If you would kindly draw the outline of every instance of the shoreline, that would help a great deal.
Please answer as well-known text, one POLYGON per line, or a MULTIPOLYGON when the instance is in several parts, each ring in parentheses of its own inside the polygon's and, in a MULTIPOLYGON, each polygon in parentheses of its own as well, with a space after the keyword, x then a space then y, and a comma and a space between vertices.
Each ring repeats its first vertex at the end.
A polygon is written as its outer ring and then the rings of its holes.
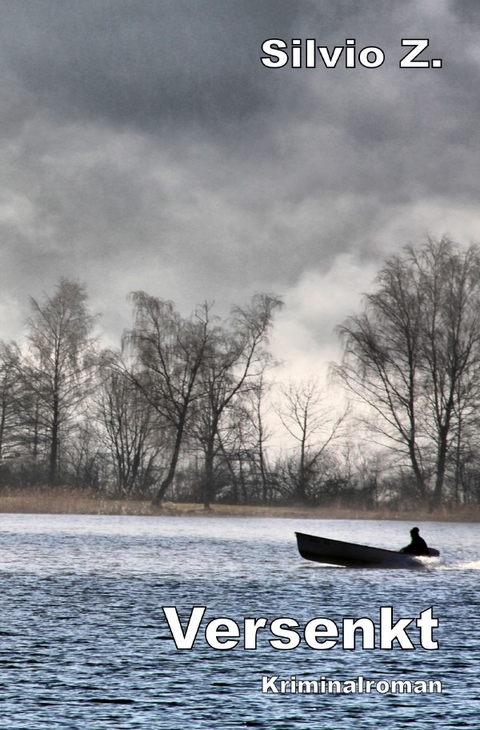
POLYGON ((391 510, 384 508, 373 509, 347 508, 334 506, 328 507, 232 505, 214 504, 209 510, 205 510, 202 504, 165 502, 162 506, 154 507, 149 500, 122 500, 60 490, 51 491, 31 490, 23 490, 0 494, 0 514, 62 514, 128 516, 177 517, 197 517, 201 519, 208 519, 228 517, 265 518, 274 518, 370 520, 383 520, 429 522, 480 522, 480 509, 461 508, 448 511, 444 507, 431 513, 425 510, 391 510))

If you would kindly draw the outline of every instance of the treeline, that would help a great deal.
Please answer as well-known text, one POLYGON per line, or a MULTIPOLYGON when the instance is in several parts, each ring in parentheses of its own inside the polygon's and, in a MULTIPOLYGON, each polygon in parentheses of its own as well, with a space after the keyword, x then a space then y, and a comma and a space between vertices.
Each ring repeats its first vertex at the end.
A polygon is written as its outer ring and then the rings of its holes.
POLYGON ((466 505, 480 503, 480 456, 477 437, 480 400, 480 252, 474 245, 466 250, 443 238, 389 259, 380 270, 373 293, 365 295, 361 310, 338 327, 345 348, 342 362, 331 367, 336 378, 352 396, 350 405, 337 411, 333 391, 322 387, 317 379, 282 384, 277 381, 268 342, 282 301, 274 295, 256 294, 246 305, 234 307, 228 319, 217 318, 208 303, 198 307, 189 317, 181 316, 172 302, 141 292, 132 293, 133 321, 117 349, 102 349, 83 284, 62 278, 53 294, 40 301, 33 299, 23 342, 0 344, 0 486, 4 489, 35 486, 81 489, 121 498, 202 502, 207 507, 215 501, 250 504, 344 504, 362 506, 466 505))

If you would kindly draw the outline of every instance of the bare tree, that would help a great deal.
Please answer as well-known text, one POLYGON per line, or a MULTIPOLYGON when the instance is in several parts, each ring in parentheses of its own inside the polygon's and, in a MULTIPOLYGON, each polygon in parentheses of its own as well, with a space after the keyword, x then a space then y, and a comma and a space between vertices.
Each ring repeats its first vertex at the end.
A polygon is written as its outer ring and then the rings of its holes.
POLYGON ((205 309, 196 311, 189 318, 182 318, 171 302, 136 291, 132 296, 135 320, 133 329, 125 333, 123 341, 125 355, 129 350, 133 357, 133 362, 124 369, 131 381, 141 392, 173 434, 167 472, 157 490, 153 500, 154 504, 160 504, 174 480, 188 419, 194 402, 200 396, 196 386, 200 368, 203 363, 210 336, 208 313, 205 309))
POLYGON ((424 499, 426 492, 425 475, 419 443, 421 428, 425 410, 423 406, 425 398, 424 379, 420 362, 424 297, 402 258, 395 257, 385 263, 377 278, 377 289, 374 293, 365 295, 364 311, 347 319, 338 329, 344 345, 344 356, 341 366, 334 365, 334 371, 353 394, 369 406, 377 418, 366 418, 369 428, 398 448, 407 449, 420 498, 424 499))
POLYGON ((100 425, 100 433, 115 466, 117 490, 120 497, 129 498, 147 493, 154 479, 156 472, 156 461, 161 447, 165 445, 164 434, 159 427, 158 414, 139 388, 118 368, 105 365, 102 369, 102 377, 95 396, 95 413, 100 425))
POLYGON ((339 436, 341 426, 346 416, 346 411, 338 416, 332 416, 332 406, 320 385, 318 378, 312 378, 298 383, 290 381, 287 386, 280 386, 280 400, 277 406, 277 412, 283 426, 296 444, 293 450, 293 456, 287 460, 289 477, 293 481, 295 498, 303 504, 312 498, 312 491, 318 478, 318 467, 332 441, 339 436))
POLYGON ((51 297, 46 296, 43 303, 31 298, 32 315, 28 322, 28 350, 19 369, 19 375, 25 388, 26 394, 37 414, 37 438, 41 429, 45 436, 48 452, 48 481, 50 485, 56 485, 60 451, 60 437, 73 422, 83 401, 88 393, 93 371, 93 340, 90 336, 95 321, 87 307, 87 296, 84 286, 78 282, 62 278, 57 286, 55 294, 51 297))
POLYGON ((20 421, 20 404, 22 396, 22 389, 18 377, 18 366, 20 354, 15 345, 10 345, 0 342, 0 467, 13 459, 21 442, 20 421))
POLYGON ((333 367, 346 386, 378 415, 376 420, 367 419, 370 428, 375 429, 383 438, 408 453, 420 501, 429 501, 431 509, 438 506, 442 499, 447 468, 453 457, 452 450, 462 430, 466 433, 478 409, 480 396, 480 251, 475 245, 464 250, 446 237, 438 241, 430 240, 418 251, 410 247, 401 255, 388 260, 377 277, 377 291, 365 296, 363 313, 349 318, 339 329, 344 343, 343 363, 333 367), (428 479, 433 474, 433 485, 428 479))
MULTIPOLYGON (((275 311, 283 304, 278 297, 262 294, 256 294, 247 307, 235 307, 232 312, 233 317, 220 325, 212 327, 203 362, 199 372, 199 384, 201 396, 197 402, 197 410, 193 425, 194 434, 201 445, 205 458, 204 481, 204 506, 208 509, 215 493, 214 478, 214 465, 215 457, 221 445, 219 434, 223 417, 235 404, 249 393, 260 387, 263 374, 271 361, 267 346, 275 311)), ((206 305, 203 311, 208 312, 206 305)))
POLYGON ((277 489, 276 481, 270 460, 269 449, 269 444, 273 431, 268 421, 265 403, 265 395, 271 391, 271 383, 267 383, 262 375, 257 386, 241 404, 241 409, 244 415, 239 430, 243 445, 243 452, 250 463, 255 483, 259 485, 261 500, 264 504, 272 500, 273 496, 277 489))
POLYGON ((446 237, 439 242, 430 241, 418 254, 410 248, 412 263, 418 271, 419 285, 426 293, 425 319, 421 351, 426 373, 428 410, 431 415, 428 425, 435 444, 436 458, 435 478, 430 504, 433 509, 441 503, 448 463, 455 459, 454 449, 461 449, 462 437, 476 420, 480 401, 480 250, 474 245, 464 251, 446 237))

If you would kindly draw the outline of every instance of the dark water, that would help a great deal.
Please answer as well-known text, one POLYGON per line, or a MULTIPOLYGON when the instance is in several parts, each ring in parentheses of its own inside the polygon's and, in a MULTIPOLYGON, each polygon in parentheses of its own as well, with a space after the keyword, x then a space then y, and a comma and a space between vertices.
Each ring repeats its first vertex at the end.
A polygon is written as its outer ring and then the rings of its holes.
POLYGON ((1 624, 0 629, 0 728, 38 730, 57 728, 99 729, 231 729, 251 727, 273 730, 336 728, 478 728, 480 713, 480 626, 479 613, 480 525, 420 524, 428 544, 440 548, 443 556, 433 568, 422 570, 356 570, 322 567, 302 560, 295 549, 294 530, 392 548, 407 543, 410 523, 332 521, 0 515, 1 624), (416 649, 344 649, 338 645, 327 651, 310 649, 303 640, 297 649, 286 651, 271 648, 269 627, 259 631, 257 650, 245 650, 241 642, 234 650, 214 650, 206 643, 204 627, 212 618, 231 617, 242 627, 245 617, 294 618, 302 626, 314 617, 327 617, 341 625, 343 617, 370 617, 378 626, 380 606, 393 606, 395 619, 414 618, 431 606, 441 625, 433 632, 440 645, 438 651, 421 649, 418 629, 408 630, 416 649), (443 694, 262 694, 263 677, 352 680, 360 675, 371 680, 441 680, 443 694), (208 607, 192 650, 176 650, 161 606, 176 606, 185 626, 193 606, 208 607))

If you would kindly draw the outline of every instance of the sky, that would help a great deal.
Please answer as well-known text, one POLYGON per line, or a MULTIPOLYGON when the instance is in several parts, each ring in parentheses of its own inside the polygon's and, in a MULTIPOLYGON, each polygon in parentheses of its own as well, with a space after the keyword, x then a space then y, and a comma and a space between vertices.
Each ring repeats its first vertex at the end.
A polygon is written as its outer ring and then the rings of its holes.
POLYGON ((334 328, 357 309, 383 261, 409 244, 421 245, 426 236, 448 235, 463 244, 480 240, 480 40, 480 3, 476 0, 334 0, 4 0, 0 4, 0 339, 20 338, 30 299, 52 294, 61 275, 85 282, 93 311, 100 314, 106 344, 118 344, 122 330, 132 324, 128 292, 140 290, 173 301, 185 316, 203 301, 214 302, 218 313, 226 316, 231 305, 246 303, 256 291, 282 295, 286 308, 278 315, 271 349, 295 378, 323 372, 326 363, 341 356, 334 328), (335 67, 328 68, 317 50, 316 68, 292 68, 292 39, 313 39, 331 55, 335 47, 354 46, 356 67, 349 67, 344 49, 335 67), (399 67, 410 47, 402 46, 401 39, 429 39, 421 60, 442 59, 441 67, 399 67), (261 48, 268 38, 285 42, 288 63, 270 69, 261 59, 279 60, 261 48), (360 64, 358 54, 365 46, 380 49, 385 61, 374 67, 375 54, 362 57, 372 68, 360 64))

